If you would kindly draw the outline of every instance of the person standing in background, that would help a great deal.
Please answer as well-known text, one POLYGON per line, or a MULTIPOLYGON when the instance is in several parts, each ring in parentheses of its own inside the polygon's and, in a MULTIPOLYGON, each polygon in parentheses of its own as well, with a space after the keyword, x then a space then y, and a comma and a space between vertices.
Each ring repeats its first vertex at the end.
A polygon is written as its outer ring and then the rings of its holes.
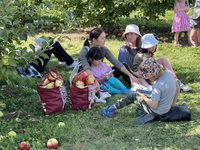
POLYGON ((186 14, 190 9, 189 7, 185 7, 185 0, 175 0, 174 15, 172 27, 172 32, 175 32, 174 38, 175 42, 174 42, 173 46, 183 46, 179 43, 178 39, 179 41, 179 36, 180 32, 185 31, 187 31, 188 37, 188 43, 191 44, 189 37, 190 37, 190 30, 191 32, 190 24, 190 20, 187 14, 186 14))
POLYGON ((190 37, 191 44, 195 47, 197 47, 197 41, 200 42, 200 32, 199 28, 200 24, 200 0, 196 0, 195 5, 193 12, 193 16, 191 17, 190 24, 191 29, 192 27, 190 37))

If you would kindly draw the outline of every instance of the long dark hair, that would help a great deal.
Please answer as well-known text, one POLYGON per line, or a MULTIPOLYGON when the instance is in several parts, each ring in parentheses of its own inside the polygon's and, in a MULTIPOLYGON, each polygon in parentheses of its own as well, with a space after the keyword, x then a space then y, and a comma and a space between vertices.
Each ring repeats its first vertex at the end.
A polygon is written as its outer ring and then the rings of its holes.
POLYGON ((89 40, 90 42, 91 40, 91 44, 93 42, 93 38, 97 39, 100 35, 103 31, 104 32, 101 28, 95 28, 91 30, 88 38, 85 40, 84 45, 85 46, 90 46, 89 40))
POLYGON ((90 63, 89 58, 93 60, 98 60, 102 59, 103 56, 101 50, 97 47, 94 47, 90 48, 90 49, 87 55, 87 58, 91 66, 91 61, 90 63))
MULTIPOLYGON (((148 49, 142 48, 141 48, 136 52, 139 53, 148 53, 148 49)), ((154 52, 149 52, 149 54, 152 54, 156 52, 157 48, 157 45, 156 48, 154 52)))
MULTIPOLYGON (((136 46, 137 52, 140 48, 141 44, 141 36, 139 36, 136 40, 136 46)), ((125 34, 126 43, 126 47, 125 47, 132 56, 134 54, 132 53, 130 45, 127 40, 126 36, 125 34)))

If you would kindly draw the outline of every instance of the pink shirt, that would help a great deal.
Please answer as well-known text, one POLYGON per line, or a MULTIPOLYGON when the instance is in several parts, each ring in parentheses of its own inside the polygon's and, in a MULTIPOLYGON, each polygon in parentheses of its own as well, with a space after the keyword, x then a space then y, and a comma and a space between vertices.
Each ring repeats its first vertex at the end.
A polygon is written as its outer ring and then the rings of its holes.
POLYGON ((99 68, 96 69, 91 67, 91 70, 95 78, 99 79, 99 80, 107 74, 113 69, 107 65, 106 64, 101 62, 99 65, 99 68))

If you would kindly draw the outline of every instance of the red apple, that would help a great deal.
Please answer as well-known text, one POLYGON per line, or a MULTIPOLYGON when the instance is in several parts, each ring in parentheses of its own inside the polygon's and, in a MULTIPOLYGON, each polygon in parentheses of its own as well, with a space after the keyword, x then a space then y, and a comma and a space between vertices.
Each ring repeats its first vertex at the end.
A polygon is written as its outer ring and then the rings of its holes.
POLYGON ((82 81, 78 80, 75 84, 78 88, 79 85, 84 86, 85 86, 85 83, 82 81))
POLYGON ((30 145, 28 142, 21 142, 20 146, 19 144, 19 149, 22 150, 29 150, 31 146, 30 145))
POLYGON ((23 129, 19 132, 22 133, 24 134, 26 132, 25 129, 23 129))
POLYGON ((79 80, 84 81, 85 81, 85 80, 88 76, 87 72, 85 71, 83 72, 78 76, 79 80))
POLYGON ((94 83, 95 79, 93 75, 90 75, 86 78, 85 83, 87 85, 92 85, 94 83))
POLYGON ((47 143, 47 147, 50 149, 56 149, 58 146, 58 141, 54 138, 52 138, 48 140, 47 143))
POLYGON ((42 87, 45 87, 47 89, 55 88, 54 87, 54 82, 51 82, 45 86, 42 87))
POLYGON ((74 77, 76 76, 74 74, 71 78, 71 82, 75 84, 79 79, 79 76, 74 77))
POLYGON ((122 32, 118 32, 118 37, 121 37, 122 36, 122 32))
POLYGON ((55 81, 57 78, 57 74, 52 71, 51 71, 48 77, 49 80, 51 81, 55 81))
POLYGON ((43 83, 40 85, 44 86, 50 83, 49 79, 47 78, 45 79, 44 79, 43 83))
POLYGON ((54 86, 57 87, 61 86, 63 83, 61 80, 57 79, 54 83, 54 86))

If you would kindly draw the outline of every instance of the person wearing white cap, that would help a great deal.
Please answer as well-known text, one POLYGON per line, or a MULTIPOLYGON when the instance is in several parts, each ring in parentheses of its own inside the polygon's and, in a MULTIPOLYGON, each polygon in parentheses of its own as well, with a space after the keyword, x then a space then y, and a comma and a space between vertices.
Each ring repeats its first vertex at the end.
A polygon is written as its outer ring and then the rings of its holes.
MULTIPOLYGON (((133 63, 132 70, 136 72, 137 71, 139 72, 138 68, 139 66, 142 62, 144 60, 151 57, 154 57, 154 54, 156 51, 157 44, 160 42, 154 37, 154 35, 150 33, 149 34, 145 34, 142 38, 142 40, 141 49, 139 50, 138 51, 134 59, 133 63)), ((158 59, 157 62, 164 67, 165 70, 169 70, 174 76, 175 79, 179 82, 180 86, 180 88, 184 91, 188 91, 192 89, 193 88, 184 85, 178 78, 174 72, 171 66, 168 61, 165 57, 162 57, 158 59)))
MULTIPOLYGON (((126 43, 121 46, 119 51, 118 60, 126 67, 128 71, 138 78, 138 79, 140 82, 140 84, 146 87, 148 87, 148 88, 150 91, 152 87, 143 79, 141 75, 140 75, 136 72, 134 72, 131 70, 134 58, 137 53, 138 49, 139 50, 141 43, 141 36, 138 25, 131 24, 129 25, 127 25, 125 31, 123 35, 124 38, 125 36, 126 43)), ((130 89, 134 89, 138 87, 133 87, 130 89)), ((114 76, 117 76, 117 74, 114 74, 114 76)))

